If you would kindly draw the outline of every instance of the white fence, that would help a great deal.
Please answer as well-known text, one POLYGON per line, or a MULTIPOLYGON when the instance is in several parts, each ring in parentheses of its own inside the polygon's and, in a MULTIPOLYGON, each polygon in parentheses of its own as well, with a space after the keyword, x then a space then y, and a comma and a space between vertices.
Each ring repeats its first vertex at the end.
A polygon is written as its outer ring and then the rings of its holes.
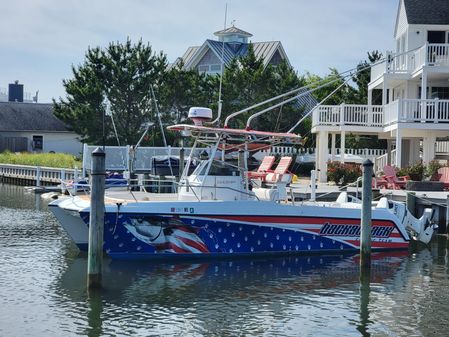
MULTIPOLYGON (((179 156, 181 148, 177 147, 138 147, 136 151, 130 146, 105 146, 106 160, 106 171, 131 171, 130 168, 135 172, 144 171, 148 172, 152 170, 152 158, 156 156, 179 156)), ((92 152, 99 147, 98 145, 90 146, 84 143, 83 150, 83 176, 86 176, 86 172, 91 169, 92 152)), ((190 148, 184 148, 184 153, 185 157, 189 156, 192 149, 190 148)), ((200 152, 205 151, 209 152, 209 149, 203 148, 198 148, 195 155, 199 155, 200 152)))

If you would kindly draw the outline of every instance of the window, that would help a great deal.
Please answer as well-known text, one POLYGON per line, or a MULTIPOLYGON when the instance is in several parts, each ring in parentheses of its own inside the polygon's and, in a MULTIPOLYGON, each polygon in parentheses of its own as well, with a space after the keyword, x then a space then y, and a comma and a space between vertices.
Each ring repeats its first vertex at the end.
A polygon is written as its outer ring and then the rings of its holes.
POLYGON ((428 31, 427 37, 427 41, 430 43, 446 43, 446 32, 444 31, 428 31))
POLYGON ((221 70, 221 65, 219 64, 214 64, 210 65, 210 71, 213 72, 220 72, 221 70))
POLYGON ((35 151, 42 151, 43 149, 43 136, 35 135, 33 135, 32 145, 32 149, 35 151))
POLYGON ((429 98, 436 99, 434 98, 443 99, 449 99, 449 87, 432 87, 431 90, 431 97, 429 98))
POLYGON ((209 66, 207 65, 199 65, 198 67, 198 71, 201 73, 210 71, 209 70, 209 66))

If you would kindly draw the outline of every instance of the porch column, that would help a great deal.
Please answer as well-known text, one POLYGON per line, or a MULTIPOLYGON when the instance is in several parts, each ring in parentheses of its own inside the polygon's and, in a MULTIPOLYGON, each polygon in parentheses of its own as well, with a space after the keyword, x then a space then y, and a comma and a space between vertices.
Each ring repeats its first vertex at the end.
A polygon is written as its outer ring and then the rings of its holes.
POLYGON ((401 160, 402 156, 402 139, 401 130, 398 126, 398 128, 396 131, 396 159, 395 166, 399 168, 403 167, 402 166, 401 160))
POLYGON ((368 99, 367 103, 369 107, 370 106, 372 105, 372 90, 368 90, 368 99))
MULTIPOLYGON (((390 166, 391 166, 392 158, 391 154, 392 150, 392 141, 391 139, 387 139, 387 165, 390 166)), ((381 169, 383 170, 383 166, 381 169)))
POLYGON ((427 98, 427 72, 425 67, 423 67, 421 83, 421 101, 422 99, 421 106, 421 122, 425 122, 426 116, 426 105, 425 101, 427 98))
POLYGON ((435 158, 435 147, 436 137, 430 134, 427 135, 427 136, 423 138, 423 164, 427 164, 435 158))
POLYGON ((316 159, 316 169, 319 170, 318 179, 319 182, 327 182, 327 172, 328 150, 328 132, 322 131, 317 134, 317 149, 318 151, 316 159))
POLYGON ((387 95, 388 83, 386 75, 384 75, 384 80, 382 84, 382 104, 384 107, 387 103, 387 95))
POLYGON ((341 163, 344 163, 345 145, 345 136, 346 132, 345 131, 341 131, 340 149, 341 163))
POLYGON ((336 150, 336 133, 331 133, 331 161, 333 161, 335 160, 336 150))
POLYGON ((420 158, 419 156, 420 146, 420 139, 416 138, 411 138, 409 144, 409 165, 413 165, 419 162, 420 158))

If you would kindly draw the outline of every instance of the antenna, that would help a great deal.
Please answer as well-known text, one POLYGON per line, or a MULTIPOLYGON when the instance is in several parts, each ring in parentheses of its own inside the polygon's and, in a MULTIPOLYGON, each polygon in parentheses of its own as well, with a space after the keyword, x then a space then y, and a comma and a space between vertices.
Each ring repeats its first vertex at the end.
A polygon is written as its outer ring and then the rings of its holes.
MULTIPOLYGON (((222 92, 223 71, 224 69, 224 52, 225 44, 224 37, 222 42, 221 61, 221 68, 220 75, 219 88, 218 107, 217 118, 208 124, 214 124, 218 122, 219 122, 221 116, 222 108, 222 98, 221 100, 222 92)), ((224 26, 224 30, 226 29, 227 17, 227 2, 225 8, 224 26)))
POLYGON ((167 148, 167 143, 163 126, 161 118, 161 115, 158 106, 158 102, 156 98, 154 92, 153 87, 151 84, 150 87, 152 98, 154 102, 156 112, 158 119, 164 144, 165 145, 163 146, 167 148))

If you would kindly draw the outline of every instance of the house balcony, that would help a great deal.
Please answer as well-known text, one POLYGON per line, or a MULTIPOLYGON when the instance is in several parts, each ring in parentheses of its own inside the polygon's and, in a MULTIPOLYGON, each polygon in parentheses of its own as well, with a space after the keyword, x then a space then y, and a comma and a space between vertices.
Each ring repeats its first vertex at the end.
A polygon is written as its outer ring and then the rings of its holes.
POLYGON ((402 55, 399 54, 387 53, 387 61, 376 65, 371 68, 371 82, 373 82, 381 77, 385 74, 410 75, 412 76, 417 73, 425 66, 449 66, 449 44, 426 44, 418 49, 402 55))
POLYGON ((322 131, 334 132, 345 131, 356 133, 374 134, 377 133, 387 132, 397 128, 399 124, 411 129, 440 130, 449 130, 449 100, 444 100, 434 99, 430 100, 408 99, 399 99, 384 106, 374 105, 352 105, 344 104, 336 106, 318 106, 314 111, 312 117, 312 132, 316 133, 322 131))

